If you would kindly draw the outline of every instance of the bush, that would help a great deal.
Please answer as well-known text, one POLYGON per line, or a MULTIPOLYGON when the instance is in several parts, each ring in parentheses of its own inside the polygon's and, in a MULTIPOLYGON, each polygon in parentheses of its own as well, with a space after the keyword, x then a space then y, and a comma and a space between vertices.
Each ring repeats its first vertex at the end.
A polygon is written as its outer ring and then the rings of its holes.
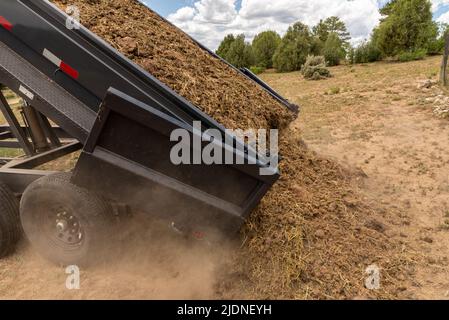
POLYGON ((338 87, 331 87, 328 93, 328 94, 332 95, 336 95, 340 93, 341 91, 342 90, 338 87))
POLYGON ((256 66, 252 66, 251 68, 250 66, 250 71, 255 74, 257 75, 263 73, 266 69, 267 68, 256 66))
POLYGON ((377 47, 372 41, 368 42, 365 42, 360 45, 356 48, 354 48, 350 51, 349 58, 351 62, 351 63, 355 64, 356 63, 366 63, 373 62, 381 60, 382 56, 381 52, 377 47))
POLYGON ((306 61, 306 62, 303 66, 301 71, 305 79, 312 80, 319 80, 331 77, 331 75, 330 71, 326 68, 326 64, 324 56, 309 56, 306 61))
POLYGON ((441 37, 436 40, 432 41, 428 44, 427 53, 429 55, 439 55, 443 53, 445 45, 445 41, 444 37, 441 37))
POLYGON ((419 50, 401 52, 397 57, 396 59, 400 62, 407 62, 417 60, 422 60, 426 57, 427 53, 428 52, 424 49, 417 49, 419 50))

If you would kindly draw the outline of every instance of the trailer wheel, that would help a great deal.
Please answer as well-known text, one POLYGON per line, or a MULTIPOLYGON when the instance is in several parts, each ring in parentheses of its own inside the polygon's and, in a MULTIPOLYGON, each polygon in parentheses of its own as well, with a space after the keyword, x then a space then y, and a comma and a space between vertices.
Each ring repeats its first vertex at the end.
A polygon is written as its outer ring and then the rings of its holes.
POLYGON ((16 245, 21 237, 21 230, 19 212, 19 201, 9 188, 4 184, 0 182, 0 258, 4 257, 9 254, 14 250, 16 245))
POLYGON ((49 260, 57 264, 85 266, 100 261, 104 254, 111 240, 111 229, 113 225, 113 216, 111 207, 105 200, 75 185, 70 182, 70 174, 63 173, 46 176, 35 181, 25 190, 20 205, 20 215, 24 232, 31 243, 40 254, 49 260))

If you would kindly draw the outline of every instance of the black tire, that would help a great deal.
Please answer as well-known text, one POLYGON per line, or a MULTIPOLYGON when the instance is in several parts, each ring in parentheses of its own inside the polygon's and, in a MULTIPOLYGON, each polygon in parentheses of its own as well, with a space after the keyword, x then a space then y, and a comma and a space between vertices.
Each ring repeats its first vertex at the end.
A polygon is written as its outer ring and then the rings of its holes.
POLYGON ((0 258, 4 257, 8 255, 13 252, 22 235, 20 223, 19 210, 19 201, 9 188, 9 187, 2 183, 0 183, 0 258))
POLYGON ((34 248, 43 256, 54 263, 62 265, 71 265, 86 266, 102 261, 112 240, 112 228, 114 224, 113 211, 110 205, 106 200, 75 185, 70 182, 70 174, 64 173, 59 173, 41 178, 32 183, 24 192, 20 205, 20 215, 24 232, 34 248))

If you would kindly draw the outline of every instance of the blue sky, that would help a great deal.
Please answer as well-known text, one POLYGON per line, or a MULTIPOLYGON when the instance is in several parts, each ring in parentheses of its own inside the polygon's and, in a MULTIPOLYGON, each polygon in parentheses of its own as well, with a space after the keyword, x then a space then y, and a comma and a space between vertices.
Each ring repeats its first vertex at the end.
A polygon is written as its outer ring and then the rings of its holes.
MULTIPOLYGON (((273 30, 283 35, 290 25, 297 21, 301 21, 311 26, 330 16, 339 16, 346 24, 355 44, 368 38, 373 28, 377 26, 380 18, 379 7, 383 6, 389 0, 140 0, 151 8, 205 45, 214 50, 225 35, 230 33, 237 34, 243 33, 249 42, 259 32, 267 30, 273 30)), ((436 21, 449 22, 449 0, 431 0, 433 13, 436 21)))
MULTIPOLYGON (((174 13, 179 9, 183 7, 190 6, 192 6, 195 1, 191 0, 140 0, 145 3, 155 11, 159 13, 161 15, 167 18, 169 14, 174 13)), ((237 7, 240 8, 241 6, 241 0, 237 0, 237 7)))
POLYGON ((444 5, 440 7, 434 14, 434 18, 437 19, 443 15, 444 14, 448 12, 449 12, 449 5, 444 5))
POLYGON ((166 17, 171 13, 175 12, 179 9, 185 6, 188 6, 192 4, 192 1, 186 0, 142 0, 142 1, 154 10, 163 16, 166 17))
MULTIPOLYGON (((145 3, 158 13, 165 17, 168 17, 168 15, 174 13, 179 9, 188 6, 192 6, 195 1, 193 0, 140 0, 145 3)), ((449 5, 444 5, 439 8, 434 14, 435 18, 437 18, 443 14, 449 11, 449 5)), ((241 0, 237 0, 237 8, 239 9, 241 6, 241 0)), ((379 0, 379 5, 385 2, 384 0, 379 0)))

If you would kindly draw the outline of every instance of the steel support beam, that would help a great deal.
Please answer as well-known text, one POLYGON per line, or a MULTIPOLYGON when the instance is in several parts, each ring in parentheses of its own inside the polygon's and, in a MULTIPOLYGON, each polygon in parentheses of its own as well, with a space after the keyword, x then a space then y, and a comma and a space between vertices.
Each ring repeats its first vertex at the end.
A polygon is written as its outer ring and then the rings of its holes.
POLYGON ((57 133, 54 127, 52 127, 47 117, 46 117, 38 111, 40 125, 44 131, 45 135, 47 136, 50 141, 52 147, 59 147, 62 145, 57 133))
POLYGON ((17 159, 10 162, 5 165, 4 168, 25 169, 32 169, 37 167, 41 165, 59 158, 82 149, 82 144, 76 141, 52 150, 30 157, 22 159, 17 159))
POLYGON ((7 131, 3 132, 0 132, 0 140, 3 140, 10 139, 14 138, 11 132, 7 131))
POLYGON ((10 129, 13 134, 26 154, 30 156, 34 154, 34 149, 24 132, 6 99, 2 91, 0 89, 0 110, 3 114, 6 120, 10 124, 10 129))
POLYGON ((57 173, 53 171, 29 170, 0 168, 0 181, 1 181, 10 187, 13 192, 18 194, 22 194, 28 186, 30 184, 36 180, 42 177, 47 175, 57 173))
POLYGON ((13 140, 9 141, 0 141, 0 148, 15 149, 21 149, 22 147, 20 143, 16 140, 13 140))
MULTIPOLYGON (((65 132, 62 128, 54 126, 50 126, 55 135, 60 139, 74 139, 69 134, 65 132)), ((9 132, 11 132, 11 129, 9 125, 0 125, 0 133, 9 132)), ((25 127, 21 126, 21 130, 25 131, 26 129, 25 127)))

